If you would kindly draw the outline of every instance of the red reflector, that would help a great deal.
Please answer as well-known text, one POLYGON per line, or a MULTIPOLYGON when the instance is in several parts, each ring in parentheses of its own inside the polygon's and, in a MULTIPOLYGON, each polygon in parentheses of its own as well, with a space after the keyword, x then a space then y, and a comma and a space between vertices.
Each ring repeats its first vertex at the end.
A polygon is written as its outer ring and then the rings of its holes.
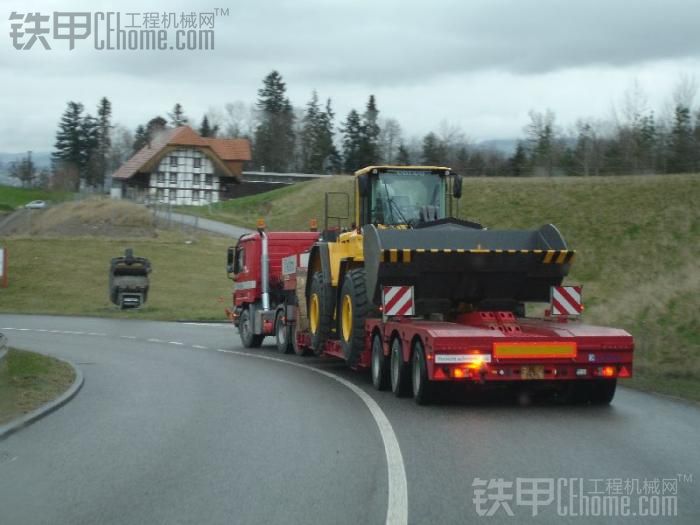
POLYGON ((627 367, 623 366, 619 369, 618 377, 623 378, 627 378, 631 376, 631 375, 627 367))
POLYGON ((446 379, 447 377, 443 371, 442 368, 438 367, 436 367, 434 373, 434 379, 446 379))

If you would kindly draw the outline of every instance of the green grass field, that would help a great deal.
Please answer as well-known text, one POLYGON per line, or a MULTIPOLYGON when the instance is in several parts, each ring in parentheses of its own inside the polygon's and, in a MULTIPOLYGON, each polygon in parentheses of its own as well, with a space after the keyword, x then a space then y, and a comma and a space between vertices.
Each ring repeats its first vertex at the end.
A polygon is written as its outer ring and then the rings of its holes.
POLYGON ((3 240, 9 255, 9 288, 0 290, 0 312, 81 315, 170 320, 181 319, 224 319, 224 307, 219 297, 230 297, 231 282, 225 275, 225 249, 232 242, 224 238, 198 234, 193 238, 177 232, 161 232, 157 238, 143 238, 124 240, 95 237, 59 238, 11 238, 3 240), (108 301, 108 271, 110 258, 122 255, 127 247, 133 248, 135 255, 149 258, 153 266, 148 301, 143 309, 132 311, 120 311, 108 301))
POLYGON ((54 358, 31 352, 9 349, 7 356, 0 364, 0 425, 37 408, 43 404, 57 397, 69 388, 75 377, 73 369, 67 364, 54 358))
MULTIPOLYGON (((583 284, 587 322, 623 327, 632 333, 636 340, 636 376, 630 384, 700 401, 700 298, 700 175, 675 176, 630 176, 595 178, 470 178, 465 181, 459 216, 477 220, 490 228, 535 228, 549 222, 555 224, 578 255, 568 282, 583 284)), ((253 228, 257 217, 264 217, 271 229, 306 229, 311 216, 323 220, 323 196, 326 191, 351 191, 351 177, 330 177, 326 180, 305 183, 259 195, 234 200, 195 211, 209 218, 253 228)))
POLYGON ((7 211, 11 211, 33 200, 41 200, 55 202, 59 202, 64 201, 70 198, 72 194, 63 192, 56 192, 38 189, 26 189, 0 185, 0 212, 7 211))

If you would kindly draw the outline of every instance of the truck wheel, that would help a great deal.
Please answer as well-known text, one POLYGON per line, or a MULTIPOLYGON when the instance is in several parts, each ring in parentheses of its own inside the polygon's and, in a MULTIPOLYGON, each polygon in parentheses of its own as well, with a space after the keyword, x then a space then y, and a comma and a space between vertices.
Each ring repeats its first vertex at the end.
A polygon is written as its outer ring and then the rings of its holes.
POLYGON ((315 272, 312 277, 310 289, 310 294, 307 306, 308 310, 309 328, 311 339, 311 349, 315 355, 320 356, 323 352, 324 345, 329 336, 332 316, 333 305, 332 288, 324 285, 323 280, 322 272, 315 272))
POLYGON ((386 390, 389 384, 389 358, 384 355, 381 337, 379 334, 374 334, 372 341, 371 372, 373 386, 378 390, 386 390))
POLYGON ((605 380, 600 380, 594 381, 591 385, 590 400, 591 404, 598 405, 606 405, 610 404, 614 397, 616 391, 617 379, 609 379, 605 380))
POLYGON ((395 337, 392 342, 391 349, 390 368, 391 388, 396 397, 404 397, 408 395, 410 391, 410 375, 409 364, 403 361, 402 343, 399 337, 395 337))
POLYGON ((417 340, 413 347, 412 370, 412 387, 414 399, 418 405, 424 405, 428 404, 432 401, 433 387, 428 377, 427 365, 423 346, 421 342, 417 340))
POLYGON ((285 354, 290 353, 292 348, 290 338, 290 328, 284 321, 284 310, 279 310, 276 315, 275 320, 275 324, 276 344, 278 352, 285 354))
POLYGON ((344 278, 341 291, 339 312, 340 320, 340 339, 346 361, 352 368, 356 365, 365 348, 365 321, 368 310, 368 303, 365 280, 365 269, 357 268, 348 271, 344 278))
POLYGON ((254 334, 252 328, 252 322, 248 308, 245 308, 242 312, 239 321, 239 332, 242 345, 246 348, 258 348, 261 346, 264 336, 259 334, 254 334))

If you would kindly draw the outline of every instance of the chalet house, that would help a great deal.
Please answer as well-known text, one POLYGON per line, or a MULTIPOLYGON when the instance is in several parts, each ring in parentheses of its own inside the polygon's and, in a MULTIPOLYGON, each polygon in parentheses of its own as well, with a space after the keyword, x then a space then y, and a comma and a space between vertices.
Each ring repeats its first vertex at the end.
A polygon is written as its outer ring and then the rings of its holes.
POLYGON ((174 205, 204 205, 233 197, 233 186, 241 182, 244 162, 251 160, 250 143, 244 139, 225 139, 201 137, 188 125, 162 131, 118 169, 112 176, 112 197, 143 201, 170 203, 174 205))

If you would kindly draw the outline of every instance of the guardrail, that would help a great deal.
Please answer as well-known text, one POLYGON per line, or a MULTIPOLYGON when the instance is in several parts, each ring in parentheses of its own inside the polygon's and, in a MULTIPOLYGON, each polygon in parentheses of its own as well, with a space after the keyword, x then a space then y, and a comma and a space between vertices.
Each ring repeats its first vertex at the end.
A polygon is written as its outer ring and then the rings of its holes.
POLYGON ((2 361, 5 357, 7 353, 7 337, 2 333, 0 333, 0 361, 2 361))

